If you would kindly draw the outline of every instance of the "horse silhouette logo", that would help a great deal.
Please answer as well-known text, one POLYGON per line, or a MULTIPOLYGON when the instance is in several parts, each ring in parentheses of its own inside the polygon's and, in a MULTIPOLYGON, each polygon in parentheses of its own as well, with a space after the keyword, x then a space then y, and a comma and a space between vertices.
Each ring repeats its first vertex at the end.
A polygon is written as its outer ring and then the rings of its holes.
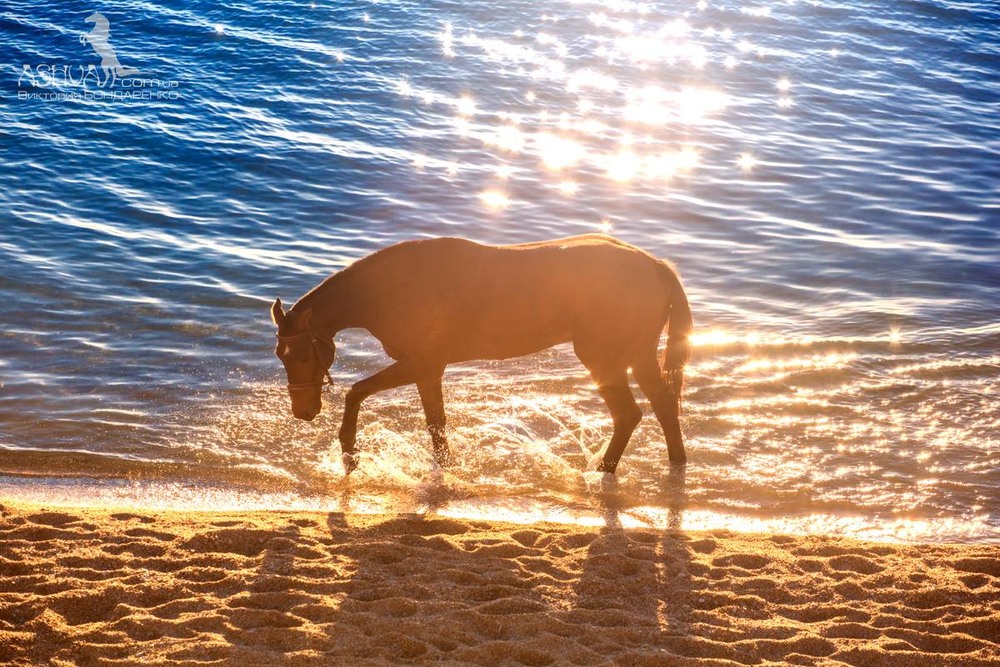
POLYGON ((106 78, 135 76, 139 74, 139 70, 123 66, 119 60, 116 51, 109 43, 110 31, 109 22, 105 16, 99 12, 95 12, 84 20, 89 23, 94 23, 94 28, 90 32, 82 33, 79 38, 80 43, 88 43, 101 58, 101 66, 106 78))

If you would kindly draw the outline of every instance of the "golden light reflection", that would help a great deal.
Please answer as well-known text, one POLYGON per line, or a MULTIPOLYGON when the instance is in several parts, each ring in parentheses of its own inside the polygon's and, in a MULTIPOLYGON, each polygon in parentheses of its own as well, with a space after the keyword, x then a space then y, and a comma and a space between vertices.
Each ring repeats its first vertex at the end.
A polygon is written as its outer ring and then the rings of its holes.
POLYGON ((474 100, 468 95, 463 95, 454 102, 458 113, 463 116, 473 116, 476 112, 476 106, 474 100))
POLYGON ((482 202, 492 209, 503 209, 508 207, 510 203, 509 197, 501 191, 492 189, 484 191, 479 195, 482 202))
POLYGON ((752 155, 748 153, 743 153, 738 157, 737 163, 741 170, 745 172, 749 172, 753 170, 757 164, 756 158, 752 155))
MULTIPOLYGON (((499 73, 518 76, 521 84, 513 88, 522 108, 488 109, 485 100, 498 98, 474 91, 484 105, 481 109, 471 93, 459 97, 423 90, 404 79, 395 85, 401 95, 453 106, 455 131, 459 137, 474 136, 504 162, 522 151, 536 152, 544 171, 560 172, 553 191, 569 197, 578 194, 591 170, 603 171, 607 179, 624 187, 671 182, 699 166, 703 157, 694 145, 670 147, 667 142, 687 141, 701 143, 691 126, 710 122, 732 102, 724 89, 695 72, 713 60, 730 70, 740 64, 740 53, 764 53, 760 47, 723 25, 692 25, 690 16, 648 23, 641 15, 652 10, 647 3, 627 3, 632 9, 617 11, 616 2, 604 3, 586 18, 601 31, 587 54, 601 58, 596 62, 577 58, 580 42, 568 38, 554 19, 537 30, 525 29, 493 35, 464 30, 460 36, 450 23, 443 23, 438 35, 443 50, 453 54, 455 44, 471 48, 500 68, 499 73), (683 76, 665 78, 651 73, 660 63, 684 69, 683 76), (626 76, 619 73, 631 65, 632 75, 648 67, 651 75, 626 76), (709 45, 723 43, 729 52, 717 55, 709 45), (491 117, 496 122, 485 128, 475 121, 491 117), (612 146, 617 135, 623 141, 616 147, 612 146)), ((790 77, 778 74, 771 79, 778 92, 775 103, 780 110, 792 106, 790 77)), ((757 165, 757 159, 747 152, 736 159, 740 170, 750 173, 757 165)), ((502 181, 510 176, 510 171, 499 167, 496 174, 502 181)))
POLYGON ((566 85, 567 92, 576 93, 588 89, 601 92, 612 92, 618 89, 619 85, 618 81, 612 76, 598 70, 591 68, 583 68, 574 72, 568 79, 566 85))
MULTIPOLYGON (((780 517, 691 509, 681 511, 655 506, 633 506, 614 513, 619 526, 628 529, 641 528, 672 529, 686 531, 732 531, 738 533, 754 533, 792 535, 840 535, 859 539, 894 543, 898 542, 925 541, 947 535, 967 537, 981 534, 986 524, 985 518, 920 520, 817 513, 780 517)), ((452 502, 435 512, 436 516, 474 521, 492 521, 519 524, 553 523, 592 528, 606 526, 608 521, 607 510, 599 506, 589 510, 524 499, 509 499, 503 502, 477 500, 452 502)))
POLYGON ((471 131, 471 125, 467 118, 461 117, 460 116, 453 119, 456 133, 463 138, 467 138, 471 131))
POLYGON ((666 180, 671 178, 679 173, 689 171, 697 165, 699 158, 698 152, 692 148, 687 147, 680 151, 663 153, 658 155, 648 156, 644 161, 644 173, 647 177, 666 180))
POLYGON ((534 136, 536 148, 546 168, 556 171, 571 167, 581 160, 584 154, 584 148, 580 143, 572 139, 547 132, 540 132, 534 136))
POLYGON ((771 16, 772 11, 770 7, 764 6, 758 6, 754 7, 743 7, 742 12, 752 17, 759 18, 766 18, 771 16))
POLYGON ((560 182, 559 187, 561 193, 567 196, 572 196, 576 194, 579 190, 579 186, 577 182, 570 180, 567 180, 560 182))
POLYGON ((497 128, 493 134, 484 139, 486 144, 507 152, 513 153, 520 152, 523 148, 525 140, 523 132, 514 124, 509 124, 497 128))
POLYGON ((685 146, 677 155, 678 162, 680 169, 685 170, 693 169, 698 163, 700 159, 700 153, 693 147, 689 146, 685 146))
POLYGON ((454 57, 455 53, 453 45, 454 38, 453 35, 453 28, 451 23, 445 23, 441 32, 438 36, 441 43, 443 54, 449 58, 454 57))
POLYGON ((749 347, 760 346, 777 346, 792 345, 809 346, 816 342, 816 338, 812 336, 802 336, 791 338, 781 335, 754 331, 740 333, 720 328, 713 328, 704 330, 697 330, 690 338, 691 345, 698 346, 718 346, 745 345, 749 347))
POLYGON ((669 91, 657 86, 647 86, 639 90, 628 93, 622 113, 625 120, 655 126, 666 124, 675 118, 687 123, 695 123, 703 121, 711 115, 720 111, 727 105, 727 96, 719 90, 691 86, 687 86, 677 91, 669 91))
POLYGON ((642 165, 641 159, 635 152, 625 149, 610 157, 607 169, 609 177, 618 182, 627 182, 634 178, 638 173, 642 165))
POLYGON ((598 137, 608 132, 610 127, 595 118, 585 118, 578 121, 571 127, 576 131, 589 137, 598 137))
POLYGON ((676 154, 670 153, 660 154, 662 155, 651 156, 646 159, 644 167, 644 172, 647 177, 657 179, 669 179, 675 175, 680 169, 676 154))
POLYGON ((670 109, 662 99, 656 100, 634 92, 622 111, 623 120, 649 125, 662 125, 669 121, 670 109))
POLYGON ((832 353, 824 355, 816 355, 808 357, 777 359, 757 359, 749 361, 733 370, 737 373, 759 373, 767 371, 776 371, 780 372, 841 367, 856 359, 857 355, 853 353, 832 353))

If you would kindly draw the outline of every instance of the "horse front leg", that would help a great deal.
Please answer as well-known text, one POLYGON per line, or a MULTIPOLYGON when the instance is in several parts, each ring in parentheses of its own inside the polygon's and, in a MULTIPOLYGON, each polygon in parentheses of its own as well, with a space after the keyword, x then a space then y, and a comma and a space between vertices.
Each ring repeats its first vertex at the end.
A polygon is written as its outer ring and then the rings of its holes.
POLYGON ((427 428, 431 436, 435 461, 439 466, 444 467, 452 463, 453 461, 448 445, 446 433, 446 417, 444 408, 442 382, 443 368, 418 381, 417 386, 425 414, 427 428))
POLYGON ((357 466, 357 459, 355 451, 358 418, 361 404, 366 398, 376 393, 415 382, 418 375, 413 365, 405 362, 397 362, 354 384, 346 395, 343 419, 338 437, 341 445, 344 466, 347 473, 352 472, 357 466))

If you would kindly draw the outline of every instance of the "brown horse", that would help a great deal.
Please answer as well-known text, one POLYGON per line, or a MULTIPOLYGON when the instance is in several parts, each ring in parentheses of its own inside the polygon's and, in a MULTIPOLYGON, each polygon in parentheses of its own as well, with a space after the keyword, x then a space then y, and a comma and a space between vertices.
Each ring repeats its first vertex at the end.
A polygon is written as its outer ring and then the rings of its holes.
POLYGON ((346 471, 356 468, 355 446, 358 415, 362 401, 376 392, 416 383, 438 464, 449 463, 441 379, 447 364, 480 359, 503 359, 527 355, 570 340, 578 357, 592 375, 613 417, 613 434, 598 470, 613 473, 641 415, 628 383, 628 368, 651 404, 664 432, 671 464, 686 462, 679 421, 680 396, 692 322, 689 305, 679 278, 670 265, 629 244, 604 235, 590 235, 512 246, 490 246, 452 237, 404 242, 382 249, 331 275, 285 312, 278 298, 270 311, 278 328, 276 354, 286 368, 293 415, 308 422, 320 412, 322 387, 332 381, 328 372, 335 358, 334 334, 346 328, 362 327, 375 336, 395 363, 353 385, 347 394, 339 436, 346 471), (658 340, 668 321, 666 349, 661 367, 657 360, 658 340))

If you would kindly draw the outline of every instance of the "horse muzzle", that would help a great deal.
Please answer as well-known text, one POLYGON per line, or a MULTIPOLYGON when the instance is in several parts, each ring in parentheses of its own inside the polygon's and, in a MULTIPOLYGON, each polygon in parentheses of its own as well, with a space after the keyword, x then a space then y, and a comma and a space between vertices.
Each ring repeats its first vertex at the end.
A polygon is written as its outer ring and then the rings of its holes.
POLYGON ((290 387, 291 410, 294 417, 305 421, 311 421, 321 412, 322 406, 322 394, 318 387, 311 387, 315 392, 315 396, 308 395, 303 389, 311 389, 304 387, 290 387))
POLYGON ((310 422, 319 414, 319 410, 293 410, 293 414, 295 418, 310 422))

